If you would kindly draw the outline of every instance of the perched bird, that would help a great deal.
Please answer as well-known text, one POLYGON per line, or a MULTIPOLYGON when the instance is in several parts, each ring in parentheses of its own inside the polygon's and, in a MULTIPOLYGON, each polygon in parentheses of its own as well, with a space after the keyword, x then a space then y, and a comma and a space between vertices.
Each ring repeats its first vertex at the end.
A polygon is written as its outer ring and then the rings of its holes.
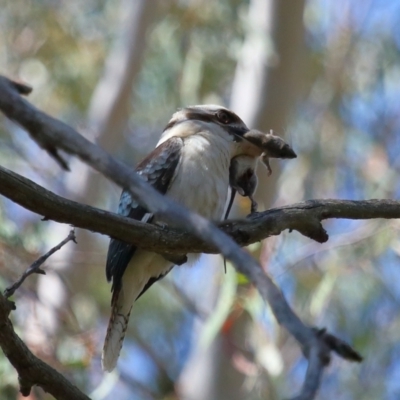
MULTIPOLYGON (((160 192, 167 195, 188 208, 211 220, 221 220, 224 215, 229 183, 229 170, 232 159, 238 156, 245 156, 250 150, 252 155, 255 147, 242 138, 249 130, 242 120, 233 112, 223 107, 210 105, 202 105, 184 108, 175 113, 165 128, 156 148, 142 161, 136 166, 136 172, 160 192)), ((135 246, 112 238, 108 250, 106 268, 107 279, 112 282, 112 311, 105 340, 102 357, 102 365, 104 370, 110 371, 114 369, 121 349, 133 303, 154 283, 166 275, 176 263, 182 263, 186 257, 166 258, 159 254, 139 249, 135 246)), ((119 214, 148 223, 163 223, 135 201, 125 189, 121 196, 118 210, 119 214)), ((195 259, 199 255, 193 255, 190 259, 195 259)))
POLYGON ((229 172, 229 182, 231 189, 231 194, 225 216, 225 220, 230 212, 236 193, 237 192, 242 196, 249 197, 251 204, 251 213, 257 212, 257 204, 254 199, 253 195, 257 187, 258 181, 255 171, 259 158, 263 162, 268 169, 269 176, 272 172, 269 162, 269 158, 292 159, 298 157, 291 146, 278 136, 274 135, 272 131, 269 133, 264 133, 257 130, 250 130, 243 135, 244 140, 254 145, 246 150, 246 154, 237 156, 232 159, 229 172))

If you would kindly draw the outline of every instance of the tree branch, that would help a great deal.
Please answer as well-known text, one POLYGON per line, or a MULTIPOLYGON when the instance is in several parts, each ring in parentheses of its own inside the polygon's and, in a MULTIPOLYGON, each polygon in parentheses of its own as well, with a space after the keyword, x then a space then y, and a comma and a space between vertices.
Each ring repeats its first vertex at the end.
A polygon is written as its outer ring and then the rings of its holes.
MULTIPOLYGON (((222 232, 212 223, 163 196, 151 187, 130 168, 113 158, 103 150, 81 136, 72 128, 38 110, 19 96, 24 91, 4 77, 0 77, 0 108, 6 116, 23 126, 37 143, 52 155, 60 149, 78 157, 86 163, 132 193, 133 197, 150 211, 172 222, 177 227, 186 230, 185 234, 190 233, 212 248, 216 249, 233 262, 237 270, 246 276, 256 286, 264 300, 268 302, 276 318, 298 341, 309 360, 309 371, 320 371, 316 374, 308 373, 301 396, 306 393, 304 388, 309 387, 318 388, 324 364, 314 360, 328 360, 332 349, 326 342, 325 337, 316 330, 303 324, 287 303, 280 290, 252 257, 241 249, 231 238, 222 232)), ((287 228, 287 225, 316 240, 323 241, 327 240, 327 235, 320 223, 320 219, 309 213, 308 218, 304 216, 308 209, 313 207, 313 203, 307 203, 299 209, 294 209, 292 215, 288 217, 287 208, 281 209, 283 223, 277 221, 276 234, 287 228)), ((334 207, 326 214, 317 213, 322 219, 334 216, 334 207)), ((247 220, 260 223, 261 214, 247 220)), ((300 397, 311 399, 315 396, 316 389, 307 397, 300 397)), ((226 222, 227 229, 237 222, 226 222)), ((347 214, 338 212, 337 217, 343 217, 347 214)), ((242 233, 247 222, 239 227, 242 233)), ((352 210, 359 219, 363 216, 352 210)), ((279 211, 271 209, 272 215, 279 211)), ((23 384, 21 390, 28 386, 23 384)), ((32 366, 32 360, 27 365, 32 366)), ((181 248, 181 253, 186 251, 181 248)), ((14 332, 9 331, 10 336, 14 332)))
POLYGON ((13 303, 9 301, 0 293, 0 345, 5 355, 18 373, 20 386, 20 390, 23 396, 28 396, 33 385, 37 385, 43 388, 47 392, 51 394, 58 400, 91 400, 87 396, 80 391, 77 387, 73 385, 62 375, 50 366, 42 361, 32 354, 25 344, 15 332, 12 324, 8 316, 13 307, 13 303))
MULTIPOLYGON (((40 186, 26 178, 0 166, 0 193, 21 206, 48 219, 107 235, 111 237, 130 242, 144 249, 157 252, 175 254, 203 252, 201 253, 219 253, 218 249, 213 245, 200 240, 196 236, 185 231, 148 224, 121 216, 117 214, 72 201, 57 195, 40 186)), ((330 218, 357 219, 390 218, 400 218, 400 201, 388 200, 365 200, 359 201, 326 199, 328 200, 312 200, 283 207, 276 208, 252 215, 245 219, 224 221, 219 223, 218 227, 235 240, 239 245, 245 246, 269 237, 281 234, 285 229, 294 230, 320 243, 327 241, 329 237, 320 222, 330 218)))
POLYGON ((66 244, 70 241, 76 242, 75 233, 73 229, 72 229, 67 237, 57 245, 55 246, 46 253, 33 262, 17 281, 9 287, 5 289, 4 294, 5 298, 7 299, 14 294, 16 290, 20 287, 27 277, 33 274, 41 274, 45 275, 47 273, 40 268, 47 259, 53 254, 60 249, 66 244))

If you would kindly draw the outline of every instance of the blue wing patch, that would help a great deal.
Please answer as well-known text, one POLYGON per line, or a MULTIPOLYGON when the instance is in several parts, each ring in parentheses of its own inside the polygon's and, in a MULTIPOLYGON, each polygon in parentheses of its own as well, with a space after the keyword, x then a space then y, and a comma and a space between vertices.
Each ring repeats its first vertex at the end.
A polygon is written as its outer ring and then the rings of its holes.
POLYGON ((139 206, 138 203, 133 200, 129 192, 124 190, 121 195, 119 204, 118 209, 118 214, 120 214, 124 216, 129 216, 131 209, 135 208, 139 206))

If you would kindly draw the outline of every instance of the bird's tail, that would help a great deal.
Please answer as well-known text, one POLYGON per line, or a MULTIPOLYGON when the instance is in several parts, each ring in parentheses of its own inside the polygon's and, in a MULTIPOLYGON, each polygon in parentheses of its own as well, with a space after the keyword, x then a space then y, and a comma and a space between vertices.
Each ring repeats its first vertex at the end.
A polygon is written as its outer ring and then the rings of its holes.
POLYGON ((172 266, 171 262, 166 260, 160 255, 154 253, 143 251, 138 251, 135 255, 135 265, 128 266, 123 275, 120 287, 114 288, 112 300, 112 311, 103 348, 102 359, 102 368, 106 371, 111 371, 115 368, 123 343, 133 303, 156 281, 169 272, 172 266))
POLYGON ((126 296, 122 287, 118 292, 113 292, 112 311, 108 326, 102 354, 102 366, 103 370, 111 372, 115 368, 123 343, 133 303, 137 295, 133 296, 133 291, 126 296))

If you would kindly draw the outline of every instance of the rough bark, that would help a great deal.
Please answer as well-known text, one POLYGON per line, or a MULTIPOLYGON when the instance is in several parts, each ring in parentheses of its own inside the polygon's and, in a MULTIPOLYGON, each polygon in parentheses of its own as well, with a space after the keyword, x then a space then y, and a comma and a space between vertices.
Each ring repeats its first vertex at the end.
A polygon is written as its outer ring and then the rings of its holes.
MULTIPOLYGON (((44 220, 51 220, 107 235, 112 237, 130 242, 144 249, 164 253, 179 254, 192 252, 197 253, 219 253, 219 249, 212 243, 201 240, 194 234, 181 229, 170 227, 147 224, 110 212, 72 201, 57 195, 21 176, 0 166, 0 193, 11 200, 25 208, 44 217, 44 220)), ((223 221, 217 224, 220 229, 230 236, 241 246, 246 246, 272 236, 280 235, 284 230, 296 231, 320 243, 326 242, 330 238, 320 222, 326 219, 337 218, 359 220, 379 218, 391 219, 400 217, 400 201, 390 200, 359 200, 361 201, 324 199, 325 200, 312 200, 287 206, 274 208, 263 212, 254 214, 245 219, 223 221)))

